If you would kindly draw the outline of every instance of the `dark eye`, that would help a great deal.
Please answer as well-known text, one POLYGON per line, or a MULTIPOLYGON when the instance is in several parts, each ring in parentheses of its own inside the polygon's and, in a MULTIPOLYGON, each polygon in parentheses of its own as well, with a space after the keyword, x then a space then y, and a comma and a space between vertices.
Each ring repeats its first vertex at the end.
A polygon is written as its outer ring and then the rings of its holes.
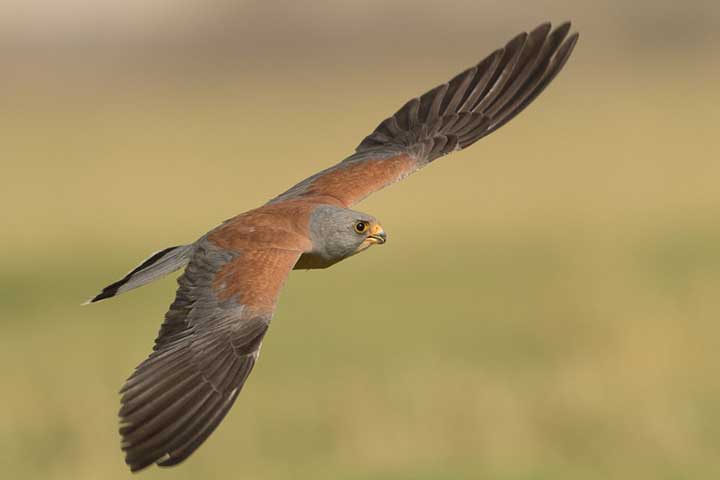
POLYGON ((357 233, 364 233, 368 226, 369 225, 365 222, 361 221, 356 223, 354 228, 357 233))

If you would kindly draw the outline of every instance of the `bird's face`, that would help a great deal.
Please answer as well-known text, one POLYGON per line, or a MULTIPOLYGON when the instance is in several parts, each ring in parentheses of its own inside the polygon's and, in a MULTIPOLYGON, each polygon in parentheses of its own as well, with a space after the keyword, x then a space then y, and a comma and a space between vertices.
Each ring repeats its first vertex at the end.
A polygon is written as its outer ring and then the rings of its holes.
POLYGON ((311 214, 310 227, 310 232, 313 245, 313 254, 330 263, 335 263, 343 259, 363 251, 376 244, 386 243, 387 237, 380 223, 372 216, 364 213, 332 206, 320 206, 311 214))
POLYGON ((358 253, 365 250, 371 246, 377 244, 384 244, 387 240, 387 236, 379 222, 374 219, 357 219, 353 225, 353 232, 359 236, 356 240, 361 240, 361 241, 354 253, 358 253))

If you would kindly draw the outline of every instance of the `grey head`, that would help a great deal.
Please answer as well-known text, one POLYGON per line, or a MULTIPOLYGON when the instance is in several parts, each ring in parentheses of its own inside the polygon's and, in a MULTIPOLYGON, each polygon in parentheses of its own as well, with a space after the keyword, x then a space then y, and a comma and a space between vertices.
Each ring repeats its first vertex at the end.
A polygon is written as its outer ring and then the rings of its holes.
POLYGON ((386 234, 376 218, 368 214, 330 205, 319 205, 310 215, 309 230, 313 248, 311 252, 303 254, 297 263, 294 269, 326 268, 342 260, 365 250, 375 244, 382 244, 386 242, 386 234))

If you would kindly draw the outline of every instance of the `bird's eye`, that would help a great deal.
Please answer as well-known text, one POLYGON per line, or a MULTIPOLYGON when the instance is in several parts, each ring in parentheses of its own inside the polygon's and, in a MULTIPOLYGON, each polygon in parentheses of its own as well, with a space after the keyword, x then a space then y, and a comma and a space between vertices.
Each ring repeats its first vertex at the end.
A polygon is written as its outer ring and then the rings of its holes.
POLYGON ((365 232, 368 226, 367 222, 360 221, 355 224, 354 228, 357 233, 361 233, 365 232))

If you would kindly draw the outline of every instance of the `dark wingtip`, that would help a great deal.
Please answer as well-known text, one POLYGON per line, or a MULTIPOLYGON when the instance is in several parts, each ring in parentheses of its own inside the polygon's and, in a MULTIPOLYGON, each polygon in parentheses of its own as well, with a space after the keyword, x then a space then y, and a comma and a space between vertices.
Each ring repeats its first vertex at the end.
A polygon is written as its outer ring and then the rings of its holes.
POLYGON ((148 462, 141 462, 137 463, 131 462, 126 462, 132 474, 135 474, 149 467, 155 463, 156 462, 150 461, 148 462))
MULTIPOLYGON (((572 27, 572 21, 564 21, 556 27, 555 31, 563 31, 563 37, 565 37, 570 31, 572 27)), ((579 37, 579 32, 574 32, 563 40, 567 43, 574 45, 577 41, 579 37)))
POLYGON ((558 29, 563 28, 567 28, 568 30, 571 28, 572 24, 573 23, 569 20, 568 20, 561 22, 556 28, 558 29))
POLYGON ((569 32, 570 32, 571 26, 571 22, 563 22, 554 29, 554 35, 556 35, 562 38, 566 37, 569 32))
POLYGON ((108 298, 114 297, 117 293, 120 287, 129 281, 129 277, 126 277, 121 280, 114 283, 104 288, 99 294, 83 303, 82 305, 87 305, 95 303, 108 298))
POLYGON ((180 247, 178 246, 172 246, 155 253, 150 257, 120 280, 113 283, 104 288, 101 293, 82 304, 82 305, 86 305, 99 302, 100 301, 109 298, 114 297, 122 286, 129 282, 132 277, 138 272, 154 264, 169 252, 180 247))
POLYGON ((579 38, 579 32, 575 32, 567 38, 566 41, 569 45, 569 48, 574 48, 574 47, 577 42, 579 38))
POLYGON ((545 21, 533 29, 532 32, 541 31, 545 31, 549 32, 552 28, 552 23, 549 21, 545 21))
POLYGON ((579 38, 579 32, 575 32, 567 37, 559 48, 555 55, 556 57, 560 59, 560 63, 557 69, 559 71, 563 67, 565 63, 569 58, 573 51, 577 43, 579 38))

